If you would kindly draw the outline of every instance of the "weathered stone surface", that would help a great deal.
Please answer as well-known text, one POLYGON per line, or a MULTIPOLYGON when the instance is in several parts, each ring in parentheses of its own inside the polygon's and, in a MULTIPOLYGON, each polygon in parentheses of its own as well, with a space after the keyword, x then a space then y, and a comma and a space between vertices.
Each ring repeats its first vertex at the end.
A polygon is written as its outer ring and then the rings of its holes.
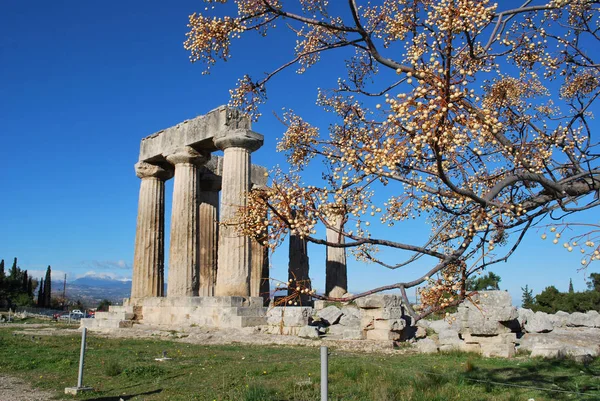
POLYGON ((442 344, 450 344, 458 342, 461 342, 458 332, 450 329, 446 330, 444 330, 440 331, 438 335, 439 343, 442 344))
POLYGON ((438 347, 434 340, 427 338, 420 340, 416 342, 416 348, 422 353, 437 353, 438 351, 438 347))
POLYGON ((354 340, 360 340, 364 339, 364 334, 363 330, 359 329, 350 329, 346 328, 343 333, 343 339, 354 340))
POLYGON ((374 330, 381 330, 396 331, 398 332, 404 329, 406 325, 406 321, 403 319, 396 319, 382 320, 376 319, 378 320, 374 320, 374 330))
POLYGON ((267 323, 270 325, 281 325, 283 321, 283 326, 290 327, 296 326, 296 327, 308 325, 310 317, 312 314, 312 308, 308 307, 275 307, 269 309, 267 313, 267 323))
POLYGON ((502 333, 502 334, 486 336, 482 335, 474 335, 467 333, 463 333, 462 336, 465 343, 472 343, 487 344, 494 343, 501 344, 499 343, 510 344, 508 343, 514 344, 517 340, 516 333, 502 333))
MULTIPOLYGON (((427 327, 439 334, 440 332, 445 331, 451 329, 451 324, 445 320, 441 319, 443 320, 430 321, 428 322, 427 327)), ((425 321, 419 321, 419 324, 425 324, 425 321)))
POLYGON ((586 314, 588 317, 588 326, 586 327, 591 327, 600 328, 600 315, 597 311, 591 310, 592 311, 587 311, 586 314))
POLYGON ((313 306, 315 310, 319 310, 324 309, 327 305, 327 301, 321 300, 315 300, 313 304, 313 306))
POLYGON ((384 341, 389 340, 393 340, 395 341, 400 339, 400 333, 392 331, 385 329, 375 329, 366 331, 366 339, 371 340, 384 341))
POLYGON ((537 312, 531 316, 529 316, 527 321, 524 326, 525 331, 532 333, 546 333, 552 331, 554 328, 554 326, 546 313, 541 312, 537 312))
POLYGON ((200 247, 199 254, 200 286, 198 296, 213 296, 215 288, 217 271, 217 260, 219 200, 219 192, 213 187, 208 186, 208 183, 204 183, 206 185, 203 189, 203 182, 201 180, 200 187, 198 210, 199 226, 199 243, 200 247))
POLYGON ((600 329, 596 328, 578 327, 555 327, 553 331, 549 333, 526 333, 520 340, 520 348, 524 350, 532 351, 536 348, 555 349, 562 349, 568 357, 573 357, 585 355, 600 356, 600 343, 598 340, 600 337, 600 329))
POLYGON ((566 327, 570 316, 570 314, 566 312, 562 311, 559 311, 554 314, 548 314, 548 319, 552 322, 554 327, 566 327))
POLYGON ((172 170, 167 170, 144 162, 136 164, 136 173, 141 179, 139 198, 133 269, 131 298, 163 296, 164 288, 164 204, 165 180, 172 176, 172 170))
POLYGON ((533 317, 534 313, 531 309, 522 308, 518 308, 517 313, 518 314, 517 319, 518 320, 521 327, 523 327, 530 317, 533 317))
POLYGON ((361 298, 358 298, 355 302, 358 307, 362 309, 380 308, 384 308, 401 307, 402 303, 401 301, 401 297, 394 295, 384 294, 386 295, 372 295, 361 298))
MULTIPOLYGON (((342 297, 347 291, 347 277, 346 254, 346 249, 342 247, 336 247, 326 246, 326 276, 325 293, 330 297, 342 297)), ((342 223, 344 218, 343 214, 334 214, 330 223, 333 228, 326 228, 326 239, 328 242, 342 244, 345 242, 345 237, 340 233, 343 229, 342 223)))
POLYGON ((387 307, 383 308, 375 308, 361 309, 361 317, 370 317, 374 319, 399 319, 404 317, 404 311, 402 307, 387 307))
POLYGON ((355 328, 360 328, 360 320, 361 314, 359 308, 345 306, 341 310, 343 315, 340 319, 339 324, 350 327, 355 328))
POLYGON ((422 327, 417 327, 416 330, 415 334, 415 338, 420 339, 424 338, 427 336, 426 329, 422 327))
POLYGON ((319 338, 319 332, 317 327, 313 326, 305 326, 300 329, 300 330, 298 334, 299 337, 317 339, 319 338))
MULTIPOLYGON (((224 150, 221 198, 221 222, 232 222, 240 208, 246 206, 246 194, 250 189, 250 178, 251 152, 261 146, 263 140, 235 132, 218 137, 214 142, 217 147, 224 150)), ((250 242, 248 237, 239 234, 235 225, 220 225, 219 234, 217 280, 215 292, 216 296, 226 296, 231 295, 248 296, 250 292, 249 284, 250 276, 250 242)))
POLYGON ((198 167, 210 159, 210 154, 199 152, 189 147, 178 149, 173 153, 167 156, 167 160, 175 166, 175 176, 173 188, 169 263, 168 296, 198 296, 199 290, 199 252, 198 229, 198 196, 199 182, 198 167))
POLYGON ((551 346, 545 345, 537 345, 532 348, 530 356, 533 357, 539 357, 547 359, 561 359, 567 356, 565 347, 558 346, 558 347, 551 346))
POLYGON ((319 317, 331 325, 338 323, 338 322, 342 316, 342 313, 340 309, 335 306, 332 305, 325 308, 317 312, 317 316, 319 317))
POLYGON ((567 320, 567 326, 574 327, 589 327, 589 316, 584 313, 579 312, 575 312, 571 314, 567 320))
POLYGON ((488 357, 497 357, 510 358, 515 356, 516 350, 514 344, 510 343, 489 343, 485 344, 481 344, 481 355, 488 357))
POLYGON ((478 343, 468 343, 464 342, 459 345, 459 350, 463 352, 470 352, 480 354, 481 352, 481 345, 478 343))

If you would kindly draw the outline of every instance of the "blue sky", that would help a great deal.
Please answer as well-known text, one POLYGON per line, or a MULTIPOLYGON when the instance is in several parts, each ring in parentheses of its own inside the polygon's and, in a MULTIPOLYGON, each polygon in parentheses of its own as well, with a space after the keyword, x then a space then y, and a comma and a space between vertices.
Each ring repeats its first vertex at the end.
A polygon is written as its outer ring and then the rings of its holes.
MULTIPOLYGON (((142 137, 206 112, 228 101, 228 91, 245 72, 258 75, 286 60, 292 54, 295 38, 282 32, 268 41, 242 40, 234 44, 232 59, 213 68, 211 75, 202 75, 202 66, 191 64, 183 47, 188 14, 205 8, 202 1, 138 1, 93 3, 77 1, 25 1, 7 0, 0 4, 0 150, 2 165, 0 172, 0 256, 9 265, 17 255, 20 267, 40 275, 47 265, 52 265, 56 277, 67 273, 70 279, 92 272, 121 277, 131 277, 139 182, 133 171, 142 137)), ((343 59, 326 58, 323 63, 302 76, 286 75, 274 81, 269 89, 269 102, 261 109, 264 116, 253 128, 265 136, 265 145, 253 155, 253 162, 270 168, 277 164, 285 165, 285 157, 275 152, 276 140, 285 130, 273 115, 285 106, 322 123, 323 116, 315 105, 317 87, 333 86, 337 77, 336 68, 343 67, 343 59)), ((502 278, 501 288, 509 290, 517 302, 520 298, 520 287, 529 284, 536 294, 549 284, 566 291, 571 277, 576 290, 585 289, 584 272, 578 272, 580 258, 532 234, 509 262, 493 268, 502 278)), ((373 265, 362 265, 349 258, 349 284, 351 292, 412 278, 418 269, 429 266, 424 260, 414 268, 391 272, 373 265)), ((317 288, 324 288, 324 249, 312 246, 309 251, 312 277, 317 288)), ((396 225, 396 231, 388 232, 392 238, 424 236, 428 229, 421 222, 396 225)), ((287 277, 287 250, 284 246, 272 257, 273 277, 287 277)), ((167 215, 169 215, 172 183, 167 184, 167 215)), ((597 222, 598 212, 584 216, 597 222)), ((307 172, 319 178, 317 169, 307 172)))

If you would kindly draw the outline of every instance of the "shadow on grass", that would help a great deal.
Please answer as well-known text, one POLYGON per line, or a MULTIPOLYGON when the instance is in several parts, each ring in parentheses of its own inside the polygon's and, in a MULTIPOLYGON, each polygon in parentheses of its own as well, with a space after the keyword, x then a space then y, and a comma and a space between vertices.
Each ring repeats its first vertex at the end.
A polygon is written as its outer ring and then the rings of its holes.
POLYGON ((115 396, 102 397, 96 398, 87 399, 87 401, 119 401, 121 400, 126 401, 139 396, 146 396, 160 393, 164 390, 160 389, 155 390, 141 393, 125 395, 115 396))
POLYGON ((535 359, 529 362, 524 362, 518 366, 495 368, 474 367, 471 371, 460 374, 466 383, 482 385, 488 388, 496 387, 531 388, 544 393, 549 397, 556 400, 572 400, 574 395, 591 399, 600 399, 600 387, 597 380, 600 375, 600 365, 596 363, 592 365, 582 364, 569 360, 543 360, 535 359))

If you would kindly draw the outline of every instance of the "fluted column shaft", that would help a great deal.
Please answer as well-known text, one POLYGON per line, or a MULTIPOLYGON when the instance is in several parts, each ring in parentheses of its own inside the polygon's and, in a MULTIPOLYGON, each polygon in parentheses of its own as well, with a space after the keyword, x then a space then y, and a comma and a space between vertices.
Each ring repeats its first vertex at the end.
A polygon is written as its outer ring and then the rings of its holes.
MULTIPOLYGON (((347 291, 347 276, 346 253, 346 248, 326 246, 326 279, 325 292, 328 297, 342 297, 347 291)), ((330 223, 333 228, 327 228, 326 233, 327 242, 344 244, 345 242, 345 237, 339 233, 342 231, 343 215, 334 215, 331 219, 330 223)))
POLYGON ((219 219, 218 215, 219 211, 219 193, 217 188, 204 186, 201 182, 200 187, 199 202, 198 206, 199 222, 200 257, 199 259, 200 269, 200 279, 199 296, 213 296, 217 277, 217 259, 218 229, 219 219))
POLYGON ((246 206, 246 194, 250 188, 251 152, 262 145, 262 137, 250 136, 244 132, 230 133, 215 140, 215 145, 219 148, 224 150, 223 163, 220 217, 221 224, 219 232, 217 282, 215 296, 250 296, 250 241, 248 237, 240 234, 235 221, 235 217, 239 209, 246 206))
POLYGON ((199 289, 199 248, 198 225, 198 180, 199 176, 198 167, 206 162, 210 156, 204 155, 188 147, 167 156, 167 160, 175 166, 175 172, 172 205, 168 286, 167 293, 168 297, 183 296, 197 296, 199 289))
POLYGON ((141 162, 136 165, 136 173, 141 179, 139 198, 134 257, 131 298, 154 297, 164 296, 164 181, 172 177, 172 172, 151 164, 141 162))

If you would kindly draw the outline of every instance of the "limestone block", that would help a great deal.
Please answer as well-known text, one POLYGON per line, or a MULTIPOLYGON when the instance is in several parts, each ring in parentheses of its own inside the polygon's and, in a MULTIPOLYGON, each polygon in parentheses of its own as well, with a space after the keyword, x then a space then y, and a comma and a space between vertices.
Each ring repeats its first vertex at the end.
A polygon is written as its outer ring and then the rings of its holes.
MULTIPOLYGON (((427 327, 433 330, 438 334, 442 331, 448 330, 451 328, 451 324, 448 321, 444 320, 435 320, 437 321, 432 321, 428 322, 427 327)), ((419 323, 424 325, 424 321, 420 321, 419 323)))
POLYGON ((402 307, 387 307, 383 308, 377 308, 361 309, 361 316, 367 316, 371 317, 375 319, 401 319, 404 315, 404 311, 402 307))
POLYGON ((588 327, 593 327, 600 328, 600 314, 596 311, 592 310, 585 312, 588 317, 588 327))
POLYGON ((276 326, 280 325, 283 320, 283 326, 304 326, 308 325, 310 316, 312 315, 312 307, 275 307, 267 310, 267 324, 276 326))
POLYGON ((589 324, 589 316, 584 313, 579 312, 575 312, 571 314, 570 315, 567 321, 567 326, 573 327, 577 327, 588 326, 589 324))
POLYGON ((465 343, 491 344, 495 343, 498 344, 513 344, 517 341, 516 333, 503 333, 496 335, 487 336, 481 335, 473 335, 469 333, 463 333, 462 336, 465 343))
POLYGON ((439 351, 442 352, 449 352, 454 351, 461 350, 462 344, 462 342, 456 342, 458 343, 444 344, 439 345, 439 351))
POLYGON ((373 317, 367 316, 362 316, 360 322, 360 328, 364 330, 370 330, 374 329, 375 320, 373 317))
POLYGON ((417 340, 416 346, 420 353, 437 353, 438 351, 438 346, 433 340, 426 338, 418 341, 417 340))
POLYGON ((481 345, 478 343, 470 343, 462 342, 459 347, 459 350, 463 352, 470 352, 480 354, 481 352, 481 345))
POLYGON ((539 357, 547 359, 563 359, 566 355, 566 349, 562 347, 558 347, 550 345, 541 345, 541 344, 533 347, 531 351, 531 357, 539 357))
POLYGON ((346 306, 342 307, 341 311, 345 317, 354 317, 360 319, 361 315, 361 311, 357 308, 352 306, 346 306))
POLYGON ((315 300, 313 304, 314 309, 316 310, 320 310, 325 308, 327 302, 322 300, 315 300))
POLYGON ((317 327, 313 326, 305 326, 300 329, 300 330, 298 334, 299 337, 315 339, 319 339, 319 332, 317 327))
POLYGON ((438 337, 440 345, 441 344, 449 344, 454 343, 458 341, 461 341, 459 337, 459 333, 456 331, 449 329, 448 330, 444 330, 438 333, 438 337))
POLYGON ((566 327, 570 316, 570 314, 566 312, 562 311, 559 311, 554 314, 550 314, 548 315, 548 319, 552 322, 554 327, 566 327))
POLYGON ((501 343, 491 343, 489 344, 481 344, 481 352, 483 356, 490 357, 500 357, 509 358, 514 357, 516 352, 514 344, 510 343, 511 344, 501 343))
POLYGON ((395 319, 385 320, 376 319, 374 322, 374 329, 377 330, 400 331, 404 329, 406 325, 406 321, 403 319, 395 319))
POLYGON ((537 312, 530 316, 524 326, 525 331, 532 333, 532 332, 539 333, 546 333, 551 332, 554 328, 553 324, 546 313, 541 312, 537 312))
POLYGON ((362 309, 380 308, 384 308, 399 307, 402 305, 401 297, 394 295, 384 294, 386 295, 372 295, 361 298, 358 298, 355 302, 358 307, 362 309))
POLYGON ((328 335, 338 336, 342 336, 343 334, 348 328, 344 326, 338 324, 327 327, 328 328, 323 328, 326 329, 328 335))
POLYGON ((331 325, 335 324, 339 321, 342 316, 342 313, 340 309, 335 306, 329 306, 317 312, 317 316, 331 325))
POLYGON ((343 339, 354 340, 360 340, 364 339, 364 334, 363 330, 359 329, 351 329, 345 328, 344 332, 343 333, 343 339))
POLYGON ((479 301, 478 305, 481 307, 485 306, 488 307, 506 307, 512 306, 512 299, 509 293, 505 291, 493 290, 495 291, 480 291, 472 297, 473 301, 477 303, 479 301))
POLYGON ((417 327, 416 330, 415 334, 415 338, 420 339, 424 338, 427 336, 426 329, 422 327, 417 327))
POLYGON ((382 329, 375 329, 366 331, 366 339, 371 340, 381 341, 392 340, 400 340, 400 333, 394 332, 388 330, 382 329))
POLYGON ((534 313, 531 309, 522 308, 518 308, 517 313, 518 314, 517 318, 522 328, 528 320, 529 318, 533 317, 534 313))

